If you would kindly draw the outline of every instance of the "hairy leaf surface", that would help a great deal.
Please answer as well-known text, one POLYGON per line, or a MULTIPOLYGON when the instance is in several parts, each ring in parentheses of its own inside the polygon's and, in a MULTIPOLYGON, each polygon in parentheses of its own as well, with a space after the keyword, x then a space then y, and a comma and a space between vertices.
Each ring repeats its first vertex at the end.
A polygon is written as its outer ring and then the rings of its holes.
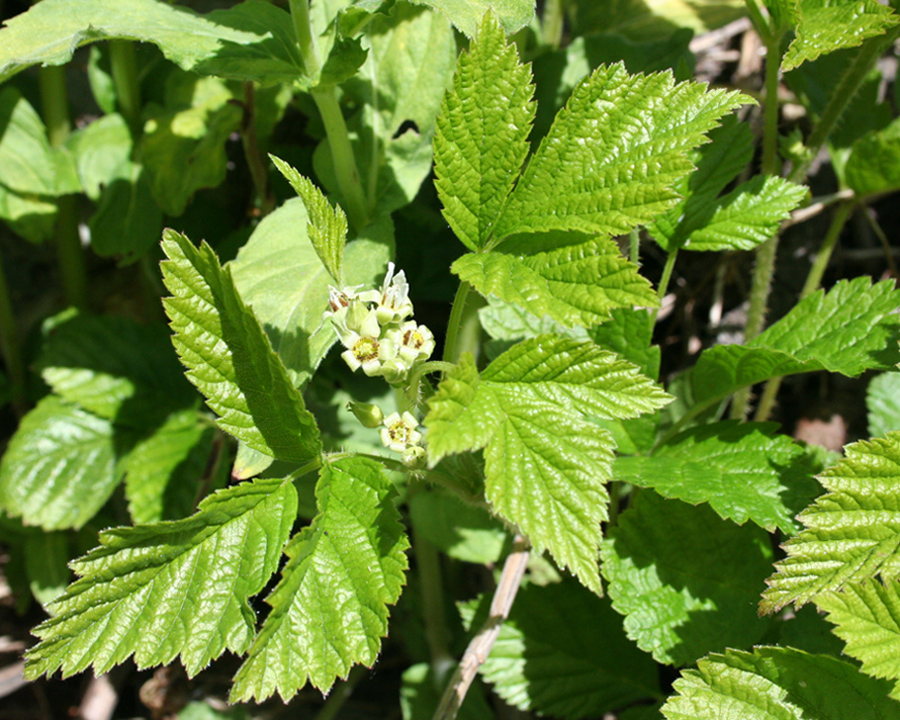
POLYGON ((324 464, 316 490, 318 512, 312 524, 293 537, 286 550, 289 559, 278 585, 266 601, 273 607, 235 678, 231 701, 267 698, 276 691, 286 700, 308 682, 326 693, 338 677, 345 677, 355 662, 371 666, 376 660, 383 636, 387 634, 388 606, 397 602, 405 581, 407 538, 394 502, 395 491, 379 463, 363 458, 347 458, 324 464))
POLYGON ((34 630, 42 642, 27 652, 26 671, 31 678, 61 670, 64 678, 91 666, 99 675, 133 655, 137 667, 165 664, 180 656, 188 675, 195 675, 226 650, 242 653, 253 639, 255 615, 247 599, 260 591, 275 569, 296 516, 297 494, 289 480, 267 479, 236 485, 206 498, 192 517, 176 521, 107 530, 100 534, 101 545, 71 565, 79 577, 50 608, 52 616, 34 630))

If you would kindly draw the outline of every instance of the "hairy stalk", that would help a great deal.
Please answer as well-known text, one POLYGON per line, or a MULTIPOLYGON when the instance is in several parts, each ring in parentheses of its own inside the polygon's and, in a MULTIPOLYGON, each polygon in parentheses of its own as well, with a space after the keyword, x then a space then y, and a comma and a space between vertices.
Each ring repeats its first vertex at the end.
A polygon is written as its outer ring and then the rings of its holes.
POLYGON ((12 305, 1 255, 0 256, 0 347, 7 372, 9 376, 12 406, 15 415, 20 418, 25 414, 25 397, 26 381, 25 368, 21 353, 18 330, 12 305))
POLYGON ((112 40, 109 45, 111 70, 116 92, 118 107, 131 130, 132 136, 136 140, 140 130, 141 100, 134 44, 130 41, 124 40, 112 40))
POLYGON ((562 40, 565 14, 565 0, 547 0, 544 7, 544 11, 542 19, 542 31, 544 43, 555 49, 559 48, 562 40))
POLYGON ((508 616, 526 569, 530 552, 528 542, 521 536, 515 536, 513 551, 507 558, 492 600, 489 617, 470 642, 446 688, 440 703, 434 715, 434 720, 454 720, 465 698, 467 692, 479 668, 486 660, 498 636, 502 625, 508 616))
MULTIPOLYGON (((677 257, 678 253, 677 247, 668 254, 658 288, 658 298, 661 304, 667 292, 668 287, 677 257)), ((652 309, 654 324, 660 308, 652 309)))
POLYGON ((250 82, 244 82, 244 91, 243 115, 241 129, 242 146, 256 195, 260 216, 264 217, 273 211, 275 207, 275 199, 270 186, 266 164, 258 144, 255 120, 256 113, 254 84, 250 82))
POLYGON ((465 282, 460 282, 452 305, 451 312, 446 333, 444 349, 442 358, 444 362, 454 363, 457 362, 461 353, 457 346, 460 328, 467 300, 471 286, 465 282))

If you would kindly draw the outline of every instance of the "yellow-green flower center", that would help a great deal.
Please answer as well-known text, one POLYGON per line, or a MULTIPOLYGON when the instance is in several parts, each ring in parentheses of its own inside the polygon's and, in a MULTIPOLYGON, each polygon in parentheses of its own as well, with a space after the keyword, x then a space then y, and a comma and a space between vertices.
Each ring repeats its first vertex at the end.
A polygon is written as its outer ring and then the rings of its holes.
POLYGON ((368 362, 377 359, 379 350, 378 342, 375 338, 367 337, 361 337, 354 345, 352 349, 353 354, 360 363, 368 362))

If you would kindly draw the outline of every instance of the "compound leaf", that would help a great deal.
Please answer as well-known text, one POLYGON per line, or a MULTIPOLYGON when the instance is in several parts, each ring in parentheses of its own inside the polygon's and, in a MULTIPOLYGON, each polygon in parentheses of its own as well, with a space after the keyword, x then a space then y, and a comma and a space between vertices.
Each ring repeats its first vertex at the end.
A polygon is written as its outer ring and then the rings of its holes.
POLYGON ((492 362, 479 377, 472 356, 466 355, 455 369, 447 373, 430 402, 425 423, 429 431, 429 461, 433 467, 445 455, 485 448, 486 495, 497 514, 516 524, 539 550, 548 549, 559 564, 571 570, 586 587, 601 593, 597 564, 600 522, 606 518, 607 493, 603 483, 609 478, 614 446, 611 435, 585 419, 584 413, 600 418, 632 417, 658 409, 669 397, 632 365, 591 343, 547 334, 519 343, 492 362))
POLYGON ((219 416, 218 425, 253 448, 278 459, 296 462, 308 461, 322 451, 318 428, 255 316, 238 295, 229 269, 223 269, 211 248, 204 242, 198 250, 184 235, 168 230, 164 233, 163 248, 169 259, 162 263, 164 281, 172 296, 163 300, 175 334, 173 341, 191 380, 206 397, 209 405, 219 416))
POLYGON ((463 244, 473 251, 488 245, 496 222, 517 178, 529 149, 528 138, 535 111, 530 69, 519 63, 515 45, 508 44, 502 30, 493 15, 488 15, 469 51, 460 54, 452 86, 445 94, 437 120, 434 144, 435 185, 444 208, 443 215, 463 244))
POLYGON ((776 563, 776 573, 767 581, 770 586, 764 594, 760 607, 762 612, 773 612, 791 603, 799 607, 824 592, 839 590, 847 583, 865 581, 878 575, 887 582, 900 577, 900 497, 896 490, 900 477, 900 433, 893 432, 882 438, 856 443, 845 448, 846 457, 818 476, 822 484, 828 491, 798 517, 806 529, 783 545, 788 557, 776 563))
POLYGON ((354 663, 373 664, 377 657, 383 636, 387 633, 388 606, 397 602, 405 580, 407 539, 394 501, 395 491, 378 462, 362 458, 347 458, 324 464, 316 490, 318 513, 311 524, 295 536, 285 550, 289 558, 277 587, 266 601, 273 607, 235 678, 231 700, 265 699, 277 691, 286 700, 308 682, 326 693, 338 677, 345 677, 354 663))
POLYGON ((255 615, 247 599, 260 591, 275 569, 296 516, 297 496, 291 481, 270 478, 240 484, 206 497, 195 515, 182 520, 101 531, 100 546, 71 564, 79 578, 49 608, 52 616, 34 630, 41 642, 26 653, 26 674, 32 678, 61 669, 64 678, 91 666, 99 674, 133 656, 138 668, 167 663, 179 655, 190 677, 227 649, 241 654, 253 639, 255 615))

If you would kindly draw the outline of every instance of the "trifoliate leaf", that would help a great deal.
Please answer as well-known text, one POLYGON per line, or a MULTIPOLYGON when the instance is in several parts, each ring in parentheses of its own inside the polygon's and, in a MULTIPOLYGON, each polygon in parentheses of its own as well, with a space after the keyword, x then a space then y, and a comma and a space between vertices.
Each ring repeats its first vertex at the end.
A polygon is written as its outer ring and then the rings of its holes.
MULTIPOLYGON (((506 702, 521 710, 576 720, 586 717, 599 717, 634 703, 654 699, 661 699, 657 669, 652 660, 625 637, 620 617, 611 609, 609 601, 592 594, 570 579, 543 587, 531 584, 520 590, 487 660, 480 668, 481 675, 506 702), (591 618, 590 623, 573 623, 571 618, 591 618)), ((472 624, 479 602, 465 604, 461 610, 466 624, 472 624)))
POLYGON ((796 37, 786 52, 782 62, 782 70, 787 72, 810 60, 814 60, 823 54, 830 53, 843 48, 856 47, 868 38, 880 35, 897 24, 898 18, 888 7, 874 0, 842 0, 827 3, 820 0, 802 0, 801 5, 800 20, 796 27, 796 37))
POLYGON ((452 87, 445 95, 437 121, 434 145, 435 183, 446 220, 464 245, 474 251, 490 245, 495 224, 519 174, 529 149, 528 138, 535 111, 530 69, 519 63, 515 45, 508 44, 503 31, 492 14, 488 14, 470 50, 460 54, 452 87))
POLYGON ((884 584, 875 579, 864 583, 847 583, 840 592, 828 592, 816 597, 815 602, 818 607, 828 613, 828 620, 835 625, 834 633, 846 642, 845 653, 862 662, 861 669, 869 675, 894 681, 895 685, 891 695, 896 699, 900 699, 900 626, 900 592, 897 581, 891 580, 884 584))
POLYGON ((162 263, 164 281, 172 296, 163 300, 175 334, 173 341, 191 380, 206 397, 209 405, 219 416, 219 427, 256 449, 279 459, 296 462, 309 461, 321 451, 318 428, 258 321, 236 291, 230 270, 222 268, 212 249, 205 243, 198 249, 183 235, 167 229, 162 245, 169 260, 162 263))
POLYGON ((321 191, 307 178, 301 175, 291 166, 279 158, 270 156, 277 169, 285 177, 302 200, 306 208, 309 221, 307 227, 308 237, 321 261, 338 286, 342 286, 342 262, 348 227, 347 218, 340 206, 332 207, 321 191))
POLYGON ((868 409, 868 423, 869 435, 873 437, 884 435, 891 431, 900 430, 900 373, 894 372, 880 374, 871 380, 867 390, 866 404, 868 409))
POLYGON ((566 326, 590 327, 607 319, 612 308, 640 306, 657 307, 660 301, 649 282, 639 272, 637 267, 623 256, 614 241, 608 238, 585 239, 582 235, 574 234, 574 238, 548 238, 548 242, 534 243, 535 247, 564 243, 561 247, 545 251, 532 251, 527 245, 523 252, 511 244, 504 243, 498 250, 463 255, 450 268, 463 281, 471 283, 482 295, 494 295, 502 300, 516 304, 537 317, 548 316, 566 326))
POLYGON ((740 93, 706 89, 705 85, 692 82, 675 83, 670 73, 629 76, 622 64, 601 67, 579 84, 542 142, 512 194, 494 231, 495 237, 555 230, 576 230, 590 234, 617 235, 648 222, 679 199, 672 185, 694 168, 687 153, 705 141, 704 134, 716 126, 721 116, 750 99, 740 93))
POLYGON ((444 13, 457 28, 469 37, 476 36, 479 26, 483 27, 482 18, 489 10, 496 15, 497 20, 507 34, 511 34, 525 26, 534 18, 535 4, 533 0, 410 0, 416 4, 429 6, 444 13))
POLYGON ((133 438, 117 438, 115 428, 109 420, 91 414, 52 395, 48 395, 22 419, 0 462, 0 505, 9 516, 22 517, 24 524, 41 526, 46 530, 81 527, 101 508, 121 481, 122 469, 116 465, 117 454, 133 442, 133 438))
POLYGON ((79 578, 49 609, 52 616, 33 631, 42 641, 26 654, 26 674, 32 678, 61 669, 64 678, 91 666, 99 675, 132 655, 139 668, 168 663, 178 656, 191 677, 226 650, 241 654, 253 638, 255 615, 247 599, 260 591, 275 569, 296 515, 296 493, 290 480, 268 479, 238 484, 204 499, 195 515, 178 521, 107 530, 100 534, 101 546, 71 564, 79 578))
POLYGON ((868 677, 851 664, 823 655, 813 655, 792 648, 756 647, 752 653, 730 650, 723 655, 712 655, 699 661, 697 669, 686 670, 674 684, 677 695, 671 696, 661 712, 669 720, 884 720, 898 717, 900 705, 886 696, 891 688, 889 683, 868 677))
POLYGON ((518 344, 492 362, 479 377, 472 356, 466 355, 455 369, 447 373, 430 402, 427 418, 429 462, 433 466, 446 455, 485 448, 486 495, 496 513, 517 525, 539 550, 548 549, 559 564, 572 570, 586 587, 600 593, 597 559, 600 522, 606 518, 607 493, 604 484, 608 480, 614 445, 608 433, 587 421, 583 413, 602 418, 634 417, 661 407, 669 398, 659 387, 639 374, 636 367, 591 343, 547 334, 518 344))
POLYGON ((828 491, 798 517, 806 529, 783 545, 788 557, 776 563, 776 572, 770 579, 760 607, 762 612, 774 612, 792 603, 798 608, 823 592, 839 590, 847 583, 861 582, 879 575, 886 583, 900 577, 900 498, 896 489, 900 479, 900 433, 894 432, 882 438, 856 443, 845 448, 846 457, 818 477, 828 491))
POLYGON ((748 520, 771 532, 777 527, 789 533, 798 529, 793 517, 815 496, 817 486, 807 471, 804 450, 787 436, 778 434, 776 424, 746 423, 726 421, 691 429, 671 439, 647 457, 619 457, 614 468, 615 479, 644 487, 652 487, 661 495, 693 504, 708 502, 720 517, 742 524, 748 520))
POLYGON ((682 502, 665 500, 651 491, 638 493, 634 506, 620 516, 619 525, 611 530, 601 549, 603 573, 609 583, 608 590, 614 608, 625 616, 624 627, 628 636, 660 663, 684 665, 711 651, 720 651, 729 646, 746 647, 758 641, 768 629, 769 622, 758 617, 754 606, 771 566, 771 553, 766 533, 750 525, 740 527, 719 518, 707 506, 693 507, 682 502))
POLYGON ((841 281, 827 293, 819 290, 803 300, 784 317, 747 345, 720 345, 705 351, 689 374, 685 399, 695 405, 707 407, 741 388, 779 376, 823 370, 854 377, 869 369, 891 370, 900 358, 897 348, 899 331, 896 309, 900 306, 900 292, 888 281, 872 285, 870 277, 859 277, 849 281, 841 281))
POLYGON ((282 579, 267 600, 272 608, 238 673, 231 694, 231 701, 267 698, 276 691, 286 700, 308 682, 326 693, 338 677, 345 677, 355 662, 371 666, 375 661, 387 630, 388 606, 398 601, 405 580, 407 539, 394 503, 395 491, 378 462, 356 457, 325 463, 316 490, 318 513, 311 525, 295 535, 286 549, 289 560, 282 572, 282 579))

